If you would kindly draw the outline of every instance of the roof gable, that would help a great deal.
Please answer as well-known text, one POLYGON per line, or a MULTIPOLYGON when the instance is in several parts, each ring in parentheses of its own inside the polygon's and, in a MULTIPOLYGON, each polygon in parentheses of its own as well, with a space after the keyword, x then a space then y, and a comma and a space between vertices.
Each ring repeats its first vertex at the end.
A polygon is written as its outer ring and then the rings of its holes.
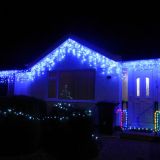
POLYGON ((65 41, 55 49, 52 51, 38 62, 28 69, 19 71, 18 70, 8 71, 1 71, 0 73, 0 77, 8 77, 12 79, 13 75, 15 74, 18 81, 29 80, 34 80, 36 76, 39 76, 44 74, 44 72, 54 69, 55 64, 62 61, 64 59, 65 59, 68 54, 71 54, 80 60, 81 63, 86 63, 91 67, 96 69, 101 68, 102 70, 101 69, 102 74, 109 74, 114 73, 112 72, 119 73, 120 71, 120 63, 110 59, 91 49, 83 45, 70 38, 69 38, 65 41))
POLYGON ((58 63, 65 59, 68 54, 70 54, 77 58, 82 64, 84 63, 88 64, 91 68, 100 69, 99 71, 103 74, 105 75, 115 73, 119 74, 123 73, 121 71, 122 67, 127 68, 131 68, 135 70, 138 69, 144 70, 145 68, 152 69, 156 66, 158 69, 160 66, 160 59, 144 60, 131 61, 120 63, 122 62, 117 62, 102 55, 100 53, 93 50, 77 42, 71 38, 69 38, 56 48, 35 64, 29 68, 25 70, 18 70, 0 71, 0 83, 2 83, 7 80, 8 81, 14 81, 14 77, 16 77, 16 80, 22 82, 28 80, 34 80, 37 76, 41 76, 42 75, 47 71, 54 69, 56 63, 58 63), (8 79, 5 78, 8 77, 8 79))
POLYGON ((46 56, 43 58, 37 63, 31 67, 31 72, 39 72, 52 69, 56 63, 61 61, 65 58, 67 54, 71 54, 77 58, 82 62, 80 63, 88 63, 90 67, 98 68, 106 68, 110 67, 110 71, 107 72, 111 72, 111 68, 117 67, 119 63, 106 57, 95 51, 84 46, 70 38, 68 39, 58 47, 46 56))

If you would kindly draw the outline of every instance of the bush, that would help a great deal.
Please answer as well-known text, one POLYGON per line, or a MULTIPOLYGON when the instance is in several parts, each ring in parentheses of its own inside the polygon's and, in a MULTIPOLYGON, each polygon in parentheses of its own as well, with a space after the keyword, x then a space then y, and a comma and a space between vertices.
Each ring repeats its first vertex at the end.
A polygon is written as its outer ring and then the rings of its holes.
POLYGON ((2 155, 7 154, 5 155, 12 154, 22 154, 34 152, 38 147, 38 144, 40 139, 39 134, 40 130, 40 126, 38 122, 34 122, 24 119, 25 118, 14 117, 10 116, 12 117, 7 117, 1 118, 0 123, 0 131, 1 129, 0 135, 1 139, 0 148, 0 154, 2 155))
MULTIPOLYGON (((5 115, 1 114, 0 121, 0 136, 1 140, 0 147, 0 154, 3 155, 10 155, 25 154, 33 152, 38 148, 40 144, 41 134, 41 132, 42 134, 40 121, 32 120, 30 120, 23 116, 16 116, 15 114, 11 114, 5 115)), ((45 103, 41 100, 30 97, 24 96, 15 96, 11 97, 7 97, 2 99, 1 97, 0 102, 0 110, 3 112, 7 110, 8 109, 13 109, 17 112, 21 112, 32 115, 40 114, 44 114, 46 109, 45 103)))
POLYGON ((39 99, 32 97, 20 95, 20 96, 1 97, 0 100, 0 109, 8 109, 8 107, 14 109, 16 109, 16 111, 19 111, 33 115, 41 114, 42 115, 46 115, 47 113, 47 111, 46 102, 40 99, 39 99))
POLYGON ((91 119, 88 117, 69 117, 71 118, 67 121, 61 122, 53 120, 48 120, 43 122, 43 132, 44 130, 43 143, 44 149, 50 154, 52 154, 61 159, 67 158, 72 159, 87 159, 95 157, 98 153, 98 149, 96 144, 94 140, 92 139, 93 127, 91 119))
MULTIPOLYGON (((6 117, 3 113, 0 117, 0 138, 2 139, 0 145, 0 155, 15 155, 26 154, 34 152, 39 148, 41 148, 54 157, 61 159, 89 159, 96 156, 98 152, 97 146, 95 142, 92 138, 93 129, 92 118, 87 116, 84 117, 80 116, 73 116, 73 113, 79 113, 80 115, 84 115, 84 111, 77 109, 72 108, 65 110, 58 108, 53 108, 52 112, 47 116, 52 116, 56 114, 58 116, 64 116, 69 118, 61 121, 58 119, 47 119, 39 121, 37 120, 30 120, 23 116, 17 116, 14 114, 8 114, 6 117)), ((8 109, 8 106, 16 111, 20 111, 34 116, 40 115, 43 117, 47 114, 46 109, 46 105, 44 101, 32 97, 22 96, 15 96, 11 97, 0 99, 0 109, 2 112, 8 109)))

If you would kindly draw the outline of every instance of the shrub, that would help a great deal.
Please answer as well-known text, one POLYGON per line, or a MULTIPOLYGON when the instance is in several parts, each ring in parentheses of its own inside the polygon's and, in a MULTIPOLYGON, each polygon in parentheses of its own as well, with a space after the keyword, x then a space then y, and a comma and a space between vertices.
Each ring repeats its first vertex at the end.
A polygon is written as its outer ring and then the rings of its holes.
MULTIPOLYGON (((0 124, 0 138, 2 139, 0 145, 0 153, 1 155, 18 154, 22 154, 34 152, 38 148, 40 144, 41 134, 41 126, 40 121, 32 120, 27 119, 26 117, 10 113, 6 115, 2 114, 1 113, 0 124)), ((0 102, 0 110, 3 112, 7 110, 8 109, 13 109, 17 112, 21 112, 32 115, 41 114, 47 113, 45 112, 46 108, 45 104, 46 103, 41 100, 30 97, 24 96, 15 96, 11 97, 7 97, 2 99, 1 97, 0 102)))
MULTIPOLYGON (((93 129, 92 118, 87 116, 84 117, 80 116, 74 117, 73 118, 72 113, 80 113, 81 115, 85 112, 74 108, 70 108, 66 113, 66 115, 70 118, 66 121, 62 121, 50 120, 43 121, 43 132, 44 130, 43 143, 44 149, 50 154, 56 155, 59 159, 65 159, 63 158, 74 159, 86 159, 87 156, 87 159, 95 157, 98 153, 98 149, 96 144, 94 140, 92 138, 93 129)), ((60 116, 61 115, 65 115, 62 110, 59 109, 60 116)))

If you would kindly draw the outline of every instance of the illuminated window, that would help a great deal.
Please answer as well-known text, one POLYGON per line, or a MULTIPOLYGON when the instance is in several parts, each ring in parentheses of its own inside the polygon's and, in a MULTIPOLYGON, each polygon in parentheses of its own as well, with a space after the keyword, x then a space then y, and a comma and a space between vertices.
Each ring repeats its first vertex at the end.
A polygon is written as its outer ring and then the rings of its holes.
POLYGON ((146 77, 146 96, 149 96, 149 79, 150 78, 146 77))
POLYGON ((140 78, 137 78, 136 81, 136 95, 139 96, 140 96, 140 78))
POLYGON ((81 70, 63 71, 59 71, 59 81, 58 98, 61 99, 65 99, 82 100, 90 100, 94 99, 95 87, 94 89, 95 83, 95 70, 91 69, 92 70, 81 70))
POLYGON ((86 69, 88 70, 77 70, 59 71, 50 71, 48 75, 48 98, 69 99, 78 100, 92 100, 96 97, 94 97, 95 89, 95 70, 91 69, 86 69))

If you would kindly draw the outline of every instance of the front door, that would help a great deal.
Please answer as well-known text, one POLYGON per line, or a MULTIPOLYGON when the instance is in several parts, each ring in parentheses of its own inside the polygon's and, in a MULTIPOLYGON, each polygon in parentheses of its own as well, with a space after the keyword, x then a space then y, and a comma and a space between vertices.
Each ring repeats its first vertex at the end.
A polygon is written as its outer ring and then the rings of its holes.
POLYGON ((155 86, 153 72, 152 70, 149 70, 145 69, 147 70, 137 71, 132 71, 132 76, 129 77, 128 86, 129 84, 128 101, 128 116, 129 114, 128 121, 128 125, 133 127, 142 128, 153 128, 154 122, 154 103, 155 91, 155 86))

